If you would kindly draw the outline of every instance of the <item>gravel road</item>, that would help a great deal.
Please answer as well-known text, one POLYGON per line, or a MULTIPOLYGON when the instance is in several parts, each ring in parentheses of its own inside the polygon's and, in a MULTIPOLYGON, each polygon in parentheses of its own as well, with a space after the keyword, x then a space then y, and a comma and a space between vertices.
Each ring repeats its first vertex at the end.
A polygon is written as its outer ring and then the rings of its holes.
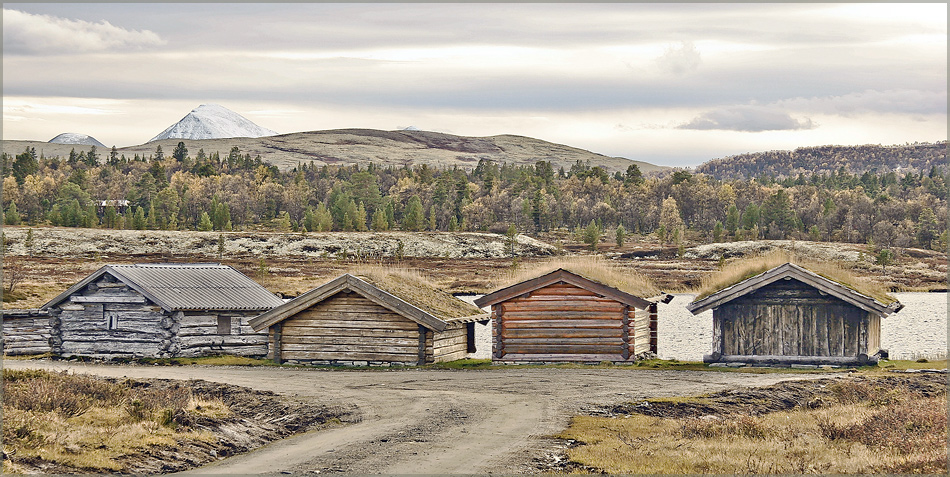
POLYGON ((693 395, 735 387, 763 386, 791 379, 811 379, 828 375, 773 374, 617 369, 572 369, 500 367, 496 369, 459 371, 407 369, 378 371, 347 371, 289 368, 188 366, 181 367, 114 365, 8 360, 2 364, 8 368, 40 368, 115 377, 185 379, 200 379, 277 392, 294 398, 330 404, 356 405, 362 421, 338 428, 306 433, 276 442, 246 454, 231 457, 189 472, 195 474, 257 474, 346 472, 351 473, 422 474, 527 473, 538 471, 532 460, 552 451, 557 443, 550 436, 567 427, 570 417, 592 406, 663 396, 693 395))

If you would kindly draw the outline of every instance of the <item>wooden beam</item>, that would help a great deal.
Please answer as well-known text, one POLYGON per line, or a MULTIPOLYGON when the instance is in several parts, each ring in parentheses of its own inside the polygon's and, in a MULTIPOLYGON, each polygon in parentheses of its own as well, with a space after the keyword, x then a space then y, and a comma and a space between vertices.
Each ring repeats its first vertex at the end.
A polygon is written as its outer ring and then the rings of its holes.
POLYGON ((630 358, 630 339, 631 337, 629 331, 629 307, 624 307, 622 315, 622 348, 621 355, 625 360, 630 358))
POLYGON ((273 353, 274 357, 274 362, 281 365, 282 359, 281 354, 282 328, 283 322, 279 322, 273 325, 274 335, 273 353))
POLYGON ((88 296, 74 295, 69 297, 69 301, 76 303, 133 303, 137 304, 146 302, 146 298, 142 296, 88 296))
POLYGON ((427 328, 419 323, 418 328, 419 335, 418 344, 418 360, 417 365, 421 366, 425 364, 426 356, 426 334, 427 328))

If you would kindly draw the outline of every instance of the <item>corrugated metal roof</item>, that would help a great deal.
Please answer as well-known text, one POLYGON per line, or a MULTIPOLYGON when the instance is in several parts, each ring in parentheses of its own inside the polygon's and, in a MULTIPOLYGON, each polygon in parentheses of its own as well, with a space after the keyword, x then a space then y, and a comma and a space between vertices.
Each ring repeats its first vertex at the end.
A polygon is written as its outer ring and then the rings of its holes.
POLYGON ((170 311, 203 310, 268 310, 283 303, 282 300, 248 277, 229 266, 217 264, 159 264, 107 265, 89 277, 81 281, 43 307, 47 308, 61 301, 104 273, 109 273, 138 291, 163 308, 170 311))

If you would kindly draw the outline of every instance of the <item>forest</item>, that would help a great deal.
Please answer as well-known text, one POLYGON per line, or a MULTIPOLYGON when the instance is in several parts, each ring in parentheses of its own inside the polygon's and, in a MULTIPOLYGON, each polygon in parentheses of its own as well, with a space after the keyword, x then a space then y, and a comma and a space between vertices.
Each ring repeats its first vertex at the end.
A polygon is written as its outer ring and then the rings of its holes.
POLYGON ((115 151, 73 150, 68 157, 38 157, 33 147, 15 155, 2 154, 2 203, 4 223, 11 225, 180 230, 268 230, 292 232, 345 231, 478 231, 537 234, 558 230, 573 232, 580 241, 650 235, 665 244, 764 239, 793 239, 874 244, 877 248, 914 247, 944 250, 947 246, 947 167, 931 165, 928 169, 878 172, 875 168, 854 174, 843 165, 829 171, 721 180, 697 171, 677 170, 664 176, 644 176, 635 165, 613 175, 596 166, 578 161, 568 171, 541 160, 530 166, 515 166, 482 160, 472 170, 431 168, 427 166, 322 166, 305 163, 285 172, 234 147, 226 154, 189 151, 181 142, 169 155, 157 147, 153 155, 128 158, 115 151))
POLYGON ((778 150, 741 154, 708 161, 696 168, 696 172, 708 174, 720 179, 730 179, 764 177, 795 177, 800 174, 827 173, 835 172, 842 167, 851 173, 862 174, 867 171, 899 171, 906 170, 928 171, 934 167, 943 167, 947 165, 947 141, 941 141, 934 143, 918 143, 886 146, 876 145, 843 146, 835 145, 796 148, 795 150, 778 150))

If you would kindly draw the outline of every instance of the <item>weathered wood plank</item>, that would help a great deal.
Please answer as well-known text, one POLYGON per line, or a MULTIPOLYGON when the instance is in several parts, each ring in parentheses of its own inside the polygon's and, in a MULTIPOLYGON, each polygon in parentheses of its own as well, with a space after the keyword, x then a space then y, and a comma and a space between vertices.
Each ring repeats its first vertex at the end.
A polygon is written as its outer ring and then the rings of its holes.
POLYGON ((283 361, 294 360, 354 360, 377 361, 389 362, 416 363, 418 358, 417 354, 378 353, 346 350, 334 351, 287 350, 282 350, 283 361))
POLYGON ((625 345, 620 336, 610 340, 601 337, 587 338, 565 338, 561 337, 541 338, 515 338, 505 337, 507 347, 511 347, 524 345, 553 346, 603 346, 607 347, 614 346, 621 347, 625 345))
POLYGON ((510 312, 506 314, 506 321, 537 320, 541 319, 552 320, 560 319, 571 320, 615 320, 619 323, 622 323, 622 316, 620 312, 613 312, 590 310, 592 311, 565 311, 548 311, 530 312, 526 311, 516 312, 510 312))
POLYGON ((417 329, 417 324, 410 322, 386 322, 338 320, 299 320, 291 318, 285 321, 285 330, 299 328, 343 328, 376 329, 411 330, 417 329))
POLYGON ((284 335, 282 339, 282 344, 287 345, 295 344, 310 345, 316 348, 326 344, 337 345, 345 345, 370 349, 380 346, 399 346, 414 349, 418 343, 418 338, 399 338, 387 337, 373 338, 369 342, 366 337, 352 336, 290 336, 284 335))
POLYGON ((585 320, 555 319, 537 319, 533 320, 519 320, 511 321, 505 320, 502 324, 502 329, 527 328, 544 328, 559 329, 588 328, 594 329, 599 328, 615 328, 619 330, 622 326, 621 320, 597 320, 593 319, 585 320))
POLYGON ((540 313, 553 312, 573 312, 596 311, 618 314, 622 312, 623 304, 617 302, 607 301, 540 301, 532 303, 514 302, 507 302, 502 304, 505 313, 522 312, 540 313))
POLYGON ((358 321, 381 321, 398 322, 415 323, 415 322, 399 315, 390 312, 380 313, 352 312, 350 311, 309 311, 300 313, 289 319, 292 320, 335 320, 358 321))
POLYGON ((568 338, 591 338, 595 337, 620 339, 622 335, 620 327, 613 327, 609 328, 537 328, 508 328, 504 331, 504 335, 509 338, 539 338, 561 336, 568 338))
POLYGON ((621 348, 620 344, 576 344, 564 343, 539 345, 525 344, 518 344, 507 342, 505 348, 507 353, 519 353, 523 354, 540 353, 588 354, 609 354, 613 352, 620 354, 621 348))
POLYGON ((126 296, 124 295, 110 296, 102 294, 91 296, 73 295, 69 297, 69 301, 76 303, 145 303, 146 301, 145 297, 141 296, 126 296))
POLYGON ((552 353, 530 353, 526 354, 520 353, 506 353, 502 361, 558 362, 597 362, 604 361, 621 362, 625 361, 622 356, 618 353, 588 354, 552 353))

